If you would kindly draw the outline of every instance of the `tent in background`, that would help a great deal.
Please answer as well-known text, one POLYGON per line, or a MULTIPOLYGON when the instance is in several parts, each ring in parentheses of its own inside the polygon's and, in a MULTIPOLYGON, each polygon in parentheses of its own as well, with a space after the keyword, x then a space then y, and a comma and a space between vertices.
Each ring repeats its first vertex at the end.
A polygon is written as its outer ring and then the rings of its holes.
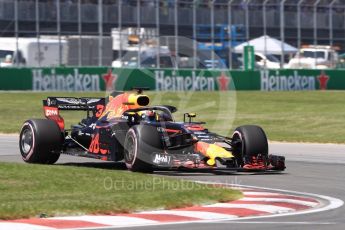
POLYGON ((271 37, 266 35, 267 36, 262 36, 258 38, 253 39, 247 42, 245 42, 235 47, 234 48, 234 52, 237 53, 243 53, 244 46, 249 45, 254 46, 255 53, 256 52, 265 53, 269 54, 280 55, 282 54, 282 44, 283 44, 283 48, 284 54, 291 54, 297 52, 297 48, 294 47, 286 43, 282 43, 280 40, 271 37))

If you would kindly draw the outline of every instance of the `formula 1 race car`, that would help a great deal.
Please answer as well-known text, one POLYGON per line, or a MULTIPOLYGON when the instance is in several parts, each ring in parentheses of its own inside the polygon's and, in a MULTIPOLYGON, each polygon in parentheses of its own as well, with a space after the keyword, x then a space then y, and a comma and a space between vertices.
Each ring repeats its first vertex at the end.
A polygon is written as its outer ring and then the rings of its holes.
POLYGON ((185 113, 183 122, 175 122, 171 114, 177 111, 176 107, 167 105, 149 106, 149 97, 142 93, 143 88, 137 88, 132 92, 114 92, 107 98, 83 98, 61 97, 49 97, 43 101, 44 114, 47 119, 33 119, 25 121, 20 132, 19 148, 24 161, 30 163, 53 164, 59 159, 60 154, 65 154, 99 159, 109 161, 124 161, 128 169, 140 172, 150 172, 163 169, 208 170, 261 171, 281 171, 285 169, 285 160, 284 156, 269 155, 267 138, 264 132, 259 126, 247 125, 236 128, 231 137, 225 137, 212 132, 205 128, 203 122, 192 121, 197 115, 192 113, 185 113), (85 110, 88 116, 69 129, 65 128, 64 120, 60 115, 59 110, 85 110))

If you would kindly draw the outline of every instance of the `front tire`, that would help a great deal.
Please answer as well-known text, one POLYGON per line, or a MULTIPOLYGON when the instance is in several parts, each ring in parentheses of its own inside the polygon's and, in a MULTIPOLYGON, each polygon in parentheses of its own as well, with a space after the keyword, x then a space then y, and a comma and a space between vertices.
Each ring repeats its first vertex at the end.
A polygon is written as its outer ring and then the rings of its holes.
POLYGON ((241 127, 236 128, 232 136, 232 142, 234 143, 233 150, 234 155, 240 160, 240 164, 242 165, 246 159, 250 159, 254 156, 258 156, 259 154, 266 159, 268 159, 268 143, 266 135, 262 128, 258 126, 252 125, 239 126, 241 127))
POLYGON ((127 168, 132 171, 139 172, 143 172, 148 173, 153 171, 152 156, 153 152, 161 151, 162 147, 161 146, 160 138, 156 128, 151 126, 140 125, 138 126, 134 126, 128 130, 125 140, 124 145, 124 158, 127 168))
POLYGON ((60 155, 59 151, 60 151, 62 144, 62 137, 61 132, 58 126, 54 121, 45 119, 34 119, 25 121, 22 127, 20 134, 19 143, 19 147, 23 160, 28 163, 53 164, 59 159, 60 155))

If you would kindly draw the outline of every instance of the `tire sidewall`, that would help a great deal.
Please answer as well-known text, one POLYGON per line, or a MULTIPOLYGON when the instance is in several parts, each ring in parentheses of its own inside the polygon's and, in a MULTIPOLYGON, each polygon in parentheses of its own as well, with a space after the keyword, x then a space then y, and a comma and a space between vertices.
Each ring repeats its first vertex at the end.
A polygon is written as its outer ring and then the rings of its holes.
POLYGON ((124 150, 124 154, 128 154, 127 145, 128 138, 133 138, 134 142, 134 157, 131 162, 127 162, 125 155, 125 162, 128 169, 132 171, 149 173, 153 171, 154 165, 152 161, 152 157, 154 152, 161 151, 161 144, 157 130, 157 128, 155 127, 143 124, 144 125, 137 125, 130 128, 127 132, 125 141, 124 150))
POLYGON ((51 164, 55 163, 59 158, 62 145, 62 136, 61 131, 57 124, 54 121, 45 119, 32 119, 24 122, 20 134, 19 142, 21 155, 23 160, 28 163, 32 163, 51 164), (28 154, 25 157, 21 144, 23 134, 26 129, 30 129, 33 137, 32 146, 28 154))
POLYGON ((22 158, 25 162, 30 162, 32 160, 34 152, 36 149, 36 135, 37 135, 35 131, 36 131, 30 121, 26 121, 23 125, 21 129, 20 137, 19 138, 20 150, 22 158), (21 143, 23 132, 24 134, 25 129, 27 129, 27 128, 31 129, 32 135, 33 136, 32 145, 30 150, 29 153, 28 152, 24 158, 24 152, 23 152, 21 143))
POLYGON ((138 138, 136 133, 134 129, 132 128, 130 128, 127 133, 126 136, 124 148, 125 154, 128 154, 127 148, 127 144, 128 138, 133 138, 133 142, 134 153, 132 161, 130 162, 127 161, 126 156, 125 157, 125 163, 127 168, 131 170, 137 159, 138 151, 138 138))
POLYGON ((268 155, 268 144, 266 135, 262 128, 258 126, 252 125, 247 125, 245 126, 241 126, 235 129, 233 136, 237 135, 241 141, 241 152, 242 158, 253 156, 256 156, 257 154, 261 154, 265 157, 269 156, 268 155))

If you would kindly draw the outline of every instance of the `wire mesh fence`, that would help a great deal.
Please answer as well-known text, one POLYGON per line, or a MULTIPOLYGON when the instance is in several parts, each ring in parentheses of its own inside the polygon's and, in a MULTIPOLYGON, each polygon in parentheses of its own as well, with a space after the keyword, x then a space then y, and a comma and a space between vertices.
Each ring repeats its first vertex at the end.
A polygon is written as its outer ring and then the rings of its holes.
MULTIPOLYGON (((248 41, 262 36, 264 50, 255 50, 256 68, 285 67, 296 51, 291 52, 286 48, 285 42, 298 50, 307 45, 336 47, 336 53, 341 53, 345 48, 345 0, 339 0, 146 0, 0 0, 0 56, 1 66, 102 66, 152 68, 243 68, 242 51, 235 48, 243 43, 252 44, 248 41), (269 38, 276 38, 279 42, 280 50, 272 52, 269 38)), ((338 58, 329 54, 326 59, 334 64, 338 58)), ((318 54, 314 52, 314 60, 318 54)))

